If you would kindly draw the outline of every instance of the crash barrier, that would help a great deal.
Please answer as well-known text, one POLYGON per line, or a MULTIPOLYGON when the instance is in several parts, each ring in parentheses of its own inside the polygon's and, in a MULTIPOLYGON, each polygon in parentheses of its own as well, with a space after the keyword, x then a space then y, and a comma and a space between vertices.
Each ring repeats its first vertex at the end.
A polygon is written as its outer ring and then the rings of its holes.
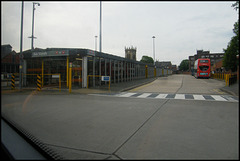
MULTIPOLYGON (((61 74, 60 74, 56 73, 58 74, 43 74, 43 75, 42 77, 42 74, 22 74, 22 76, 37 76, 37 80, 35 80, 34 87, 36 82, 37 86, 37 90, 40 91, 43 87, 43 79, 41 78, 45 75, 49 75, 53 76, 50 78, 54 79, 58 79, 59 81, 59 91, 61 91, 61 74)), ((19 73, 15 73, 13 74, 12 75, 12 80, 13 80, 13 77, 14 79, 16 75, 19 75, 19 73), (13 76, 14 74, 14 77, 13 76)), ((13 82, 14 82, 14 90, 15 88, 15 81, 13 81, 12 82, 12 88, 13 86, 13 82)))

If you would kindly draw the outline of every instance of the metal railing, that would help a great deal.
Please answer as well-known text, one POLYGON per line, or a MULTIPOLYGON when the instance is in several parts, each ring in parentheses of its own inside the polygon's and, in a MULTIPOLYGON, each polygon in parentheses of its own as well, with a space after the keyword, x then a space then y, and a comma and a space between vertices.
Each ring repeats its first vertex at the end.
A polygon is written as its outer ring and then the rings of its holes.
POLYGON ((226 82, 226 86, 230 86, 237 82, 237 74, 232 74, 218 73, 214 73, 216 74, 211 74, 211 78, 222 80, 224 80, 226 82))

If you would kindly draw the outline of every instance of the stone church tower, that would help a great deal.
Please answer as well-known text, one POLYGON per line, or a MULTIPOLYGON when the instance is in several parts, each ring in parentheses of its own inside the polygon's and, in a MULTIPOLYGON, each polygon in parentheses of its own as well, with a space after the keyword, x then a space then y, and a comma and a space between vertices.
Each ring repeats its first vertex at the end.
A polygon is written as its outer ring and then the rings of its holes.
POLYGON ((132 59, 132 60, 136 60, 136 46, 135 48, 131 47, 132 48, 128 47, 130 48, 125 47, 125 58, 132 59))

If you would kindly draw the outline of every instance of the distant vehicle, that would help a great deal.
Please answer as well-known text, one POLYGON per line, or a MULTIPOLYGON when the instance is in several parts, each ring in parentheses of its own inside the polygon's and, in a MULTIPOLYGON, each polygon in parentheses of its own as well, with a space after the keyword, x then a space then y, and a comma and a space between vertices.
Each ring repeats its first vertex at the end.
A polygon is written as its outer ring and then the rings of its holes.
POLYGON ((194 74, 195 78, 210 78, 210 72, 211 68, 210 59, 197 59, 194 64, 194 74))

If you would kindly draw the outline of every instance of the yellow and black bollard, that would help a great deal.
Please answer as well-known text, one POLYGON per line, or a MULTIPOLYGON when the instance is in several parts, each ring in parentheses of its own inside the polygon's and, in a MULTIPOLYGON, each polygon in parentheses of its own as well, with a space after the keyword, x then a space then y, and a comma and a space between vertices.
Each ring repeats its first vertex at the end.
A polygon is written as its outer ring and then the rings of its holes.
POLYGON ((37 90, 40 91, 42 86, 41 81, 41 76, 39 75, 37 75, 37 90))
POLYGON ((14 90, 15 88, 15 76, 16 75, 12 74, 11 79, 11 89, 14 90))
POLYGON ((145 69, 145 78, 148 78, 148 66, 146 64, 145 69))

